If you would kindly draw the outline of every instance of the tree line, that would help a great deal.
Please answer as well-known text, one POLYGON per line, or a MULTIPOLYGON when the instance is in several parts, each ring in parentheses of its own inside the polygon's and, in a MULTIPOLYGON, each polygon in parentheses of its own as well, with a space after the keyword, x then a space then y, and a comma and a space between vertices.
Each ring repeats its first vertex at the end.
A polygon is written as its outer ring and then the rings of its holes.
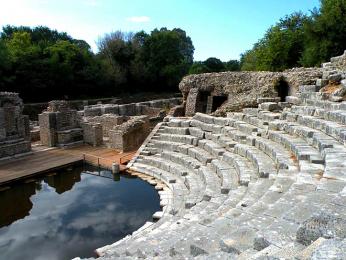
POLYGON ((66 33, 53 30, 43 26, 33 28, 22 26, 4 26, 0 35, 0 91, 7 91, 18 92, 26 102, 36 102, 54 99, 66 99, 115 96, 124 93, 147 91, 163 92, 178 91, 177 87, 182 77, 187 74, 189 69, 193 62, 194 47, 191 40, 182 29, 169 30, 165 28, 155 29, 149 34, 142 31, 137 33, 126 33, 118 31, 113 33, 107 34, 98 41, 99 52, 94 54, 86 41, 74 39, 66 33))
POLYGON ((342 54, 346 47, 346 0, 321 0, 320 8, 312 10, 309 16, 298 11, 281 19, 275 25, 269 28, 263 37, 249 50, 242 54, 240 60, 232 60, 224 62, 214 57, 209 58, 204 61, 193 61, 194 47, 191 39, 184 30, 177 28, 170 30, 166 28, 156 29, 149 33, 142 31, 134 33, 117 31, 105 35, 98 40, 98 53, 93 53, 90 47, 85 41, 74 39, 65 32, 59 32, 43 26, 32 28, 24 26, 4 26, 0 34, 0 91, 7 91, 18 92, 25 102, 34 102, 47 101, 53 99, 77 99, 116 96, 122 93, 155 92, 165 92, 178 91, 178 85, 183 76, 190 74, 243 70, 258 71, 279 71, 298 66, 318 66, 332 57, 342 54))
POLYGON ((242 70, 269 71, 281 71, 290 68, 300 66, 308 67, 317 66, 335 56, 341 55, 346 48, 346 0, 320 0, 320 8, 312 10, 309 16, 300 12, 296 12, 283 18, 273 26, 268 29, 263 38, 258 41, 251 50, 249 50, 242 54, 240 62, 242 70))
POLYGON ((43 26, 32 28, 24 26, 7 26, 3 27, 0 37, 0 91, 7 91, 18 92, 25 102, 39 102, 54 99, 76 99, 106 97, 127 93, 150 92, 169 92, 178 91, 178 85, 182 77, 190 73, 216 72, 241 69, 238 61, 223 62, 216 58, 210 58, 203 62, 193 62, 194 47, 191 39, 183 30, 178 28, 171 30, 164 28, 154 30, 149 34, 143 31, 137 33, 116 31, 105 35, 98 40, 98 52, 94 54, 86 41, 74 39, 65 32, 59 32, 43 26))

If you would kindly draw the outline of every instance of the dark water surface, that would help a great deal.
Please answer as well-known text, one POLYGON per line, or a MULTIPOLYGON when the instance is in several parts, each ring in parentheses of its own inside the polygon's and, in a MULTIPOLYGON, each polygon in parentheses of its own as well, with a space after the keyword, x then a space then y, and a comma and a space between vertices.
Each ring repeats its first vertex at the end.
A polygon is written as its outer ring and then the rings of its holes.
POLYGON ((118 240, 142 226, 147 220, 151 220, 152 214, 159 209, 159 196, 153 187, 140 179, 124 176, 113 177, 109 171, 101 171, 102 175, 110 178, 101 177, 85 173, 83 167, 73 167, 75 168, 53 173, 27 183, 19 183, 12 185, 10 190, 0 191, 0 259, 8 260, 19 259, 47 259, 52 260, 59 259, 70 259, 78 256, 83 257, 93 257, 95 249, 114 242, 118 240))

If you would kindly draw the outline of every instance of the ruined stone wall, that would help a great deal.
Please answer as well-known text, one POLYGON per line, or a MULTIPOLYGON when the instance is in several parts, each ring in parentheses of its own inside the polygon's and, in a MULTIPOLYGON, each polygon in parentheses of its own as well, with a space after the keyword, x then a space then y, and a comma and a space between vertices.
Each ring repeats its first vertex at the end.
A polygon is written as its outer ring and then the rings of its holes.
POLYGON ((89 117, 85 117, 83 118, 84 122, 87 122, 95 124, 100 124, 103 132, 103 136, 106 137, 110 136, 109 135, 109 131, 113 129, 113 127, 118 125, 122 124, 128 120, 130 118, 127 116, 122 116, 111 114, 104 114, 100 116, 89 117))
POLYGON ((102 145, 103 141, 103 136, 102 125, 99 123, 90 123, 84 122, 86 123, 82 123, 83 135, 83 139, 85 144, 86 143, 93 146, 98 146, 102 145))
POLYGON ((169 99, 155 100, 144 102, 134 103, 118 105, 119 104, 101 104, 90 106, 84 106, 84 117, 95 116, 100 116, 104 114, 114 114, 124 116, 132 116, 147 115, 153 117, 157 117, 162 109, 163 109, 172 107, 181 103, 181 98, 173 98, 169 99))
POLYGON ((83 135, 82 130, 79 126, 77 111, 73 109, 70 109, 67 101, 50 101, 48 106, 46 110, 42 112, 39 116, 40 134, 40 139, 42 144, 49 146, 63 146, 68 145, 72 143, 79 142, 83 140, 83 135))
POLYGON ((200 101, 201 97, 207 94, 210 96, 227 96, 228 100, 221 108, 225 111, 237 111, 245 107, 257 106, 257 98, 262 97, 276 97, 278 93, 275 86, 282 80, 288 83, 289 87, 289 94, 294 94, 298 89, 299 85, 310 84, 322 75, 322 71, 318 68, 298 68, 280 72, 232 72, 210 73, 185 76, 179 85, 180 90, 185 98, 185 112, 188 117, 197 112, 207 112, 201 110, 205 107, 200 101))
POLYGON ((17 154, 31 151, 29 117, 22 115, 23 108, 23 104, 17 93, 5 92, 0 92, 0 158, 11 156, 17 154))
POLYGON ((177 117, 183 117, 185 114, 184 105, 180 105, 176 106, 170 109, 169 114, 168 112, 168 116, 177 117))
POLYGON ((345 52, 341 55, 336 57, 332 57, 330 60, 330 62, 324 63, 322 66, 327 69, 333 69, 337 70, 346 71, 346 49, 345 52))
POLYGON ((142 143, 150 132, 150 125, 148 116, 136 116, 121 125, 114 127, 114 129, 109 131, 109 136, 110 140, 109 141, 110 147, 123 152, 131 151, 138 148, 142 143))

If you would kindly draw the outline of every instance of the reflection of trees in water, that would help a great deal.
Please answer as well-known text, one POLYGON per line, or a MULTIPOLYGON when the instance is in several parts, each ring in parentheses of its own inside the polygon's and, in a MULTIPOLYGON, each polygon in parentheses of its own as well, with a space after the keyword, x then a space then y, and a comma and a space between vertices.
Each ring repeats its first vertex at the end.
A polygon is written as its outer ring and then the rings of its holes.
MULTIPOLYGON (((0 192, 0 228, 11 224, 15 221, 23 218, 29 215, 29 213, 33 206, 30 197, 38 191, 42 190, 42 184, 41 180, 36 180, 38 181, 27 183, 21 183, 13 185, 10 189, 0 192)), ((81 170, 77 168, 71 171, 64 170, 64 171, 58 174, 53 175, 44 177, 44 180, 50 187, 55 188, 56 193, 61 194, 72 189, 75 183, 81 181, 81 170)))
POLYGON ((0 192, 0 228, 11 224, 15 221, 23 218, 29 215, 29 213, 33 205, 30 199, 30 197, 36 193, 36 182, 31 182, 33 183, 29 183, 16 185, 7 190, 0 192))
POLYGON ((81 181, 81 170, 77 168, 78 169, 74 169, 71 171, 65 171, 54 175, 50 175, 45 177, 44 180, 50 187, 55 188, 55 191, 59 194, 61 194, 72 189, 75 183, 81 181))

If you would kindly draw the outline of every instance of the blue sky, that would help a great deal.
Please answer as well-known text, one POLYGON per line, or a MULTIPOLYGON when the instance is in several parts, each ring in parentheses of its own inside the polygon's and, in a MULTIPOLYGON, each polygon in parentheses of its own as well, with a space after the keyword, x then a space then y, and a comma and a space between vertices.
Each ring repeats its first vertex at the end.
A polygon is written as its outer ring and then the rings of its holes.
POLYGON ((238 59, 241 53, 251 48, 256 41, 264 35, 265 31, 282 17, 295 11, 302 11, 307 13, 315 7, 319 7, 319 0, 204 0, 63 0, 2 0, 0 12, 0 27, 7 24, 16 25, 26 25, 30 26, 45 25, 60 31, 65 31, 75 38, 86 40, 96 52, 96 40, 105 33, 118 30, 127 31, 135 31, 144 30, 149 32, 155 28, 166 27, 170 29, 178 27, 186 31, 193 41, 195 48, 194 60, 204 60, 209 57, 216 57, 222 60, 238 59))

